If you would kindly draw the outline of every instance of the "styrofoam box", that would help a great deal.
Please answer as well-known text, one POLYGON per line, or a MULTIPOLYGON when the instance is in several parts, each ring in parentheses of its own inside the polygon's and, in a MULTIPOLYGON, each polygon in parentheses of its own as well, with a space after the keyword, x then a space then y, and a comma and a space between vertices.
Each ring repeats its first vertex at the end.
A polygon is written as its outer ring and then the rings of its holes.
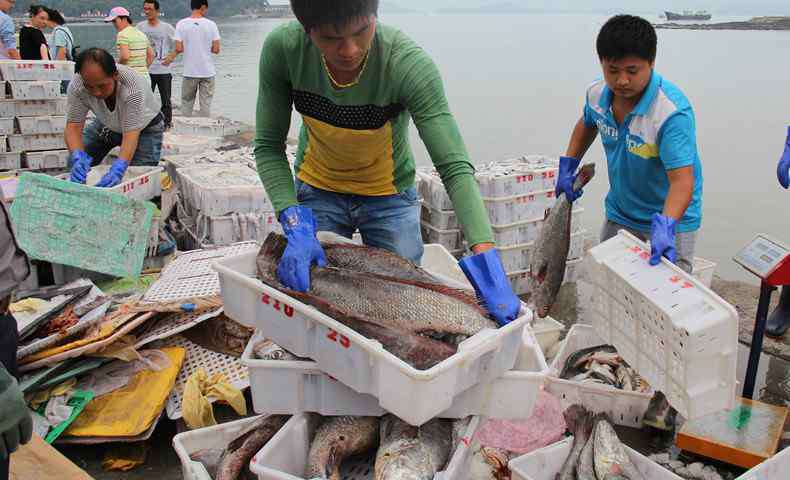
POLYGON ((457 250, 462 249, 464 245, 463 234, 461 230, 440 230, 425 222, 421 222, 421 231, 424 243, 433 243, 442 245, 449 250, 457 250))
POLYGON ((38 151, 62 149, 66 148, 64 136, 61 132, 61 134, 20 135, 12 135, 8 136, 9 150, 13 152, 38 151))
POLYGON ((268 212, 273 210, 257 172, 244 165, 229 165, 230 166, 184 168, 178 171, 181 193, 185 202, 200 213, 206 216, 224 216, 233 213, 268 212))
MULTIPOLYGON (((503 246, 525 244, 537 240, 544 221, 544 217, 537 219, 524 221, 506 225, 492 225, 495 244, 503 246)), ((583 208, 578 208, 572 211, 571 220, 571 234, 577 233, 583 229, 583 208)))
MULTIPOLYGON (((250 470, 261 480, 304 480, 310 446, 314 437, 319 417, 313 415, 303 414, 294 416, 286 424, 253 458, 250 465, 250 470)), ((481 421, 480 417, 474 417, 470 422, 464 435, 454 451, 445 470, 436 474, 433 480, 459 480, 465 478, 466 468, 472 456, 472 452, 470 446, 471 440, 481 421)), ((373 480, 373 457, 362 465, 367 474, 357 475, 344 475, 341 471, 341 477, 345 479, 364 480, 373 480)), ((354 468, 359 466, 345 464, 344 468, 354 468)))
POLYGON ((221 143, 221 139, 214 137, 204 137, 189 135, 178 135, 170 132, 166 132, 163 139, 162 150, 162 155, 197 154, 203 153, 217 148, 221 143))
POLYGON ((21 168, 21 153, 0 153, 0 170, 15 170, 21 168))
POLYGON ((175 451, 181 463, 184 480, 213 480, 206 468, 201 462, 192 460, 191 455, 202 450, 224 450, 230 442, 237 438, 240 433, 250 425, 261 417, 256 416, 231 422, 180 433, 173 437, 172 442, 175 451))
POLYGON ((549 367, 547 378, 547 391, 557 396, 565 407, 575 404, 582 404, 590 411, 607 413, 612 421, 620 425, 637 428, 641 428, 643 418, 654 392, 643 393, 620 390, 612 386, 571 381, 559 378, 563 365, 569 356, 579 350, 607 343, 588 325, 577 324, 572 326, 560 351, 549 367))
MULTIPOLYGON (((119 193, 128 198, 135 200, 149 200, 161 195, 161 179, 162 167, 140 167, 130 166, 127 169, 122 182, 118 185, 109 189, 109 191, 119 193)), ((88 174, 86 185, 96 185, 111 167, 108 165, 100 165, 92 168, 88 174)), ((68 179, 68 174, 59 176, 60 179, 68 179)))
POLYGON ((67 98, 59 98, 50 100, 0 100, 0 117, 5 118, 52 115, 62 116, 66 115, 67 103, 67 98))
POLYGON ((69 150, 51 150, 53 151, 29 152, 25 153, 23 160, 26 168, 37 169, 45 169, 64 168, 68 166, 69 150))
POLYGON ((716 263, 699 257, 695 257, 693 263, 693 269, 692 274, 702 282, 705 286, 710 288, 716 268, 716 263))
POLYGON ((655 389, 663 392, 672 406, 685 418, 692 420, 721 410, 733 408, 737 388, 736 371, 738 344, 738 314, 734 308, 698 280, 664 258, 660 265, 649 266, 650 247, 622 230, 617 236, 591 249, 584 262, 588 279, 580 284, 580 301, 587 303, 587 318, 602 339, 616 347, 620 353, 655 389))
POLYGON ((11 135, 15 133, 14 118, 0 118, 0 135, 11 135))
MULTIPOLYGON (((511 460, 508 464, 513 480, 554 480, 561 470, 572 449, 574 437, 570 436, 559 442, 511 460)), ((624 445, 625 450, 632 463, 639 471, 645 479, 654 480, 682 480, 682 478, 659 465, 628 446, 624 445)))
MULTIPOLYGON (((526 270, 530 268, 531 255, 535 247, 534 241, 531 243, 513 246, 499 247, 497 249, 504 268, 506 272, 526 270)), ((570 244, 567 258, 572 260, 581 258, 583 254, 584 244, 587 233, 583 230, 570 236, 570 244)))
POLYGON ((454 210, 437 210, 424 203, 423 202, 421 209, 421 221, 430 225, 439 230, 456 230, 460 229, 460 224, 459 224, 454 210))
MULTIPOLYGON (((523 270, 519 271, 507 272, 507 276, 510 281, 512 289, 516 295, 523 295, 530 292, 529 279, 529 270, 523 270)), ((566 271, 564 276, 563 283, 572 283, 577 282, 582 265, 582 259, 578 259, 574 260, 568 260, 566 263, 566 271)))
POLYGON ((56 81, 10 81, 6 82, 6 97, 15 100, 44 100, 55 99, 62 96, 61 91, 61 80, 56 81))
POLYGON ((2 80, 27 81, 55 81, 70 80, 74 77, 75 66, 74 62, 68 61, 38 60, 0 60, 0 74, 2 80))
POLYGON ((25 117, 16 118, 19 126, 19 133, 24 134, 52 134, 54 133, 61 134, 65 131, 66 123, 66 116, 51 116, 25 117))
POLYGON ((498 198, 483 198, 491 223, 497 225, 504 225, 541 218, 545 218, 546 211, 552 207, 556 200, 554 189, 553 189, 526 195, 498 198))
POLYGON ((417 370, 383 348, 380 343, 369 339, 337 321, 255 279, 257 251, 221 260, 213 264, 219 276, 226 315, 238 322, 265 332, 268 338, 297 356, 316 360, 323 370, 356 391, 378 397, 380 406, 414 425, 421 425, 450 407, 458 395, 475 385, 493 380, 514 367, 522 342, 523 330, 532 318, 532 312, 526 308, 518 319, 499 329, 485 329, 461 343, 456 354, 428 370, 417 370))
MULTIPOLYGON (((290 414, 314 412, 329 416, 347 415, 362 416, 379 416, 388 413, 373 395, 358 393, 322 371, 318 363, 311 361, 262 360, 254 358, 253 346, 266 337, 258 330, 248 344, 242 356, 242 363, 249 369, 253 406, 257 413, 290 414)), ((457 396, 449 409, 436 415, 442 418, 464 418, 471 415, 480 415, 501 419, 526 419, 532 414, 539 393, 545 381, 546 362, 535 338, 527 327, 524 331, 524 339, 518 362, 523 369, 507 371, 502 377, 472 387, 457 396)))
POLYGON ((199 216, 196 223, 196 235, 200 244, 222 246, 244 241, 252 241, 263 242, 270 232, 283 233, 275 212, 266 212, 260 213, 254 212, 252 213, 236 213, 227 216, 213 217, 199 216))
POLYGON ((498 176, 482 174, 476 176, 481 193, 485 197, 503 197, 528 194, 549 189, 555 189, 558 167, 548 167, 536 168, 527 164, 517 165, 513 174, 509 175, 498 176))

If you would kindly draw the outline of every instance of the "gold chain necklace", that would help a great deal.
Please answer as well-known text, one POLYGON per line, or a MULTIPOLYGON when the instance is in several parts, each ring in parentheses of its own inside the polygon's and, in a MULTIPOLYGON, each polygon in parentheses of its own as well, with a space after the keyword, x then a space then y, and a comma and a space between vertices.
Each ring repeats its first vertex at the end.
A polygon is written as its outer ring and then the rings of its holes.
POLYGON ((366 66, 369 56, 369 49, 363 61, 362 67, 359 73, 355 79, 351 82, 347 84, 342 84, 337 81, 332 74, 330 69, 327 63, 324 55, 321 55, 322 61, 325 69, 331 81, 337 88, 341 89, 348 88, 354 86, 358 84, 365 70, 366 66))

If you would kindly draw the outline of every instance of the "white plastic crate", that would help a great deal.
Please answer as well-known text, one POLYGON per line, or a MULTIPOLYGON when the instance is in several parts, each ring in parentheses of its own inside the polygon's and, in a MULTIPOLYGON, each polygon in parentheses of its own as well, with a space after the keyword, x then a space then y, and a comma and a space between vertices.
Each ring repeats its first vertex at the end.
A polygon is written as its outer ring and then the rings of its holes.
POLYGON ((66 116, 52 116, 24 117, 17 118, 17 123, 19 127, 19 133, 27 135, 28 134, 63 134, 66 126, 66 116))
POLYGON ((14 134, 15 132, 14 118, 0 118, 0 135, 6 136, 14 134))
MULTIPOLYGON (((534 241, 527 244, 501 247, 497 248, 504 268, 506 272, 528 270, 530 267, 531 256, 535 246, 534 241)), ((584 244, 587 233, 583 230, 579 232, 571 235, 568 256, 567 258, 572 260, 581 258, 583 254, 584 244)))
MULTIPOLYGON (((254 456, 250 466, 252 473, 258 476, 258 480, 309 480, 304 478, 308 460, 309 449, 317 427, 317 417, 309 415, 297 415, 292 417, 280 431, 254 456)), ((479 417, 474 417, 469 423, 465 433, 456 447, 444 471, 436 474, 433 480, 461 480, 465 478, 466 468, 472 455, 470 446, 471 440, 481 421, 479 417)), ((347 480, 372 480, 375 455, 354 463, 346 462, 340 477, 347 480)))
POLYGON ((716 263, 696 256, 694 259, 692 275, 703 283, 706 287, 710 287, 715 273, 716 263))
POLYGON ((468 286, 468 280, 458 264, 458 261, 450 250, 449 252, 444 246, 439 244, 425 244, 422 260, 422 266, 429 269, 433 273, 462 284, 466 283, 468 286))
POLYGON ((210 217, 199 215, 196 224, 196 240, 204 245, 222 246, 244 241, 250 241, 263 242, 270 232, 282 233, 282 229, 274 212, 264 212, 262 213, 235 213, 231 215, 216 217, 210 217))
POLYGON ((595 346, 602 345, 606 343, 590 325, 577 324, 572 326, 560 351, 549 367, 547 382, 547 391, 557 396, 566 408, 574 404, 581 404, 591 411, 607 413, 612 421, 620 425, 638 428, 642 428, 642 421, 654 392, 643 393, 620 390, 612 386, 577 382, 559 378, 563 365, 569 356, 579 350, 595 346))
POLYGON ((460 230, 460 225, 458 222, 457 217, 454 210, 436 210, 424 203, 421 208, 421 221, 430 225, 439 230, 460 230))
POLYGON ((556 185, 556 179, 558 168, 558 160, 540 156, 527 156, 515 160, 500 162, 502 168, 489 168, 476 176, 481 193, 485 197, 490 197, 494 198, 528 194, 549 189, 553 189, 556 185))
POLYGON ((74 62, 68 61, 38 60, 0 60, 0 76, 2 80, 25 81, 55 81, 70 80, 74 77, 75 67, 74 62))
POLYGON ((735 480, 782 480, 786 479, 788 470, 790 467, 790 448, 785 448, 770 459, 751 469, 735 480))
POLYGON ((15 152, 34 151, 65 149, 66 147, 64 136, 61 132, 61 134, 20 135, 12 135, 8 136, 9 151, 15 152))
POLYGON ((38 170, 45 169, 65 168, 68 166, 69 152, 68 150, 51 150, 53 151, 28 152, 24 154, 24 167, 38 170))
POLYGON ((514 367, 521 346, 523 330, 532 318, 532 312, 527 310, 515 321, 500 329, 486 329, 463 342, 455 355, 428 370, 417 370, 383 348, 380 343, 366 338, 352 329, 306 305, 264 284, 255 277, 257 252, 251 252, 218 261, 213 265, 219 275, 226 315, 242 324, 262 330, 276 343, 299 357, 310 358, 318 362, 323 370, 358 392, 377 396, 382 407, 414 425, 422 424, 449 408, 457 396, 474 385, 491 381, 514 367))
MULTIPOLYGON (((573 444, 573 436, 566 438, 559 442, 511 460, 508 465, 512 473, 512 480, 555 480, 569 455, 573 444)), ((625 450, 631 461, 645 479, 654 480, 682 480, 682 478, 659 465, 628 446, 624 445, 625 450)))
POLYGON ((0 170, 16 170, 21 168, 21 153, 0 153, 0 170))
POLYGON ((0 99, 0 118, 9 118, 20 117, 53 115, 62 116, 66 115, 67 105, 67 98, 59 98, 50 100, 4 100, 0 99))
POLYGON ((431 243, 443 245, 446 248, 451 251, 463 249, 464 243, 463 234, 461 230, 440 230, 425 222, 421 222, 421 231, 424 243, 431 243))
MULTIPOLYGON (((565 330, 565 326, 561 323, 549 316, 542 318, 536 318, 533 323, 531 330, 538 342, 542 352, 547 352, 555 345, 559 342, 563 331, 565 330)), ((525 330, 525 336, 528 334, 525 330)))
POLYGON ((511 197, 493 198, 483 198, 491 223, 497 225, 507 225, 525 221, 545 218, 546 213, 554 204, 556 200, 554 189, 529 194, 511 197))
POLYGON ((6 98, 16 100, 44 100, 55 99, 62 96, 61 91, 61 80, 56 81, 6 81, 6 98))
POLYGON ((734 308, 695 278, 665 259, 657 266, 649 266, 650 247, 622 230, 617 236, 591 249, 584 262, 588 279, 581 283, 580 297, 588 306, 588 319, 602 339, 616 347, 620 353, 655 389, 663 392, 672 406, 685 418, 692 420, 721 410, 733 408, 736 394, 736 370, 738 343, 738 314, 734 308))
POLYGON ((216 149, 221 143, 221 139, 214 137, 202 137, 190 135, 178 135, 170 132, 166 132, 163 139, 162 152, 163 156, 183 154, 199 154, 216 149))
POLYGON ((175 451, 181 463, 184 480, 213 480, 206 468, 201 462, 192 460, 190 456, 202 450, 222 450, 250 425, 261 417, 256 416, 213 426, 180 433, 174 436, 172 442, 175 451))
MULTIPOLYGON (((507 276, 511 283, 511 287, 516 295, 523 295, 530 292, 529 279, 529 270, 523 270, 519 271, 508 272, 507 276)), ((566 271, 564 277, 563 283, 572 283, 577 282, 582 265, 582 259, 578 259, 574 260, 568 260, 566 263, 566 271)))
MULTIPOLYGON (((257 331, 250 341, 242 357, 242 363, 249 369, 253 406, 257 413, 290 414, 313 412, 328 416, 346 415, 365 416, 379 416, 388 413, 373 395, 358 393, 322 371, 318 363, 311 361, 260 360, 254 357, 253 346, 264 339, 263 332, 257 331)), ((472 414, 501 419, 526 419, 532 414, 539 393, 545 381, 546 362, 534 336, 525 328, 524 339, 519 356, 520 370, 507 371, 502 377, 474 386, 457 396, 449 409, 436 415, 442 418, 464 418, 472 414)))
MULTIPOLYGON (((537 240, 544 221, 543 217, 537 219, 519 222, 507 225, 492 225, 495 244, 504 246, 524 244, 537 240)), ((585 209, 579 208, 572 212, 571 223, 571 233, 577 233, 583 229, 582 215, 585 209)))
MULTIPOLYGON (((128 198, 135 200, 149 200, 161 195, 161 174, 163 171, 163 167, 140 167, 130 166, 127 169, 122 182, 118 185, 109 189, 109 191, 119 193, 128 198)), ((86 184, 90 186, 98 183, 111 167, 108 165, 100 165, 92 167, 87 177, 86 184)), ((70 174, 65 174, 58 177, 62 179, 68 179, 70 174)))
POLYGON ((257 172, 244 165, 231 165, 215 167, 195 167, 178 170, 181 195, 185 203, 194 210, 194 215, 199 213, 205 216, 224 216, 234 213, 265 212, 273 211, 273 207, 269 201, 257 172))
POLYGON ((185 117, 177 116, 173 118, 173 131, 175 134, 214 137, 222 137, 252 131, 253 127, 240 122, 225 118, 185 117))

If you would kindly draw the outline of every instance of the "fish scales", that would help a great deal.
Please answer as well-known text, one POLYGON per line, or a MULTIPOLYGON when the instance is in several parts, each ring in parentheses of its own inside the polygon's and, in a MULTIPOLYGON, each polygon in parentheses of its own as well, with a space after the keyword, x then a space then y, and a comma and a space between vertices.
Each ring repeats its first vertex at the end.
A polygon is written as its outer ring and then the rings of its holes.
MULTIPOLYGON (((568 254, 570 246, 572 205, 564 194, 559 196, 545 219, 531 256, 529 282, 531 297, 535 312, 542 318, 547 316, 556 299, 564 279, 568 254)), ((573 191, 579 191, 595 176, 595 165, 591 163, 583 165, 573 185, 573 191)))
POLYGON ((594 434, 594 459, 595 473, 598 480, 613 480, 617 479, 640 480, 645 480, 643 476, 631 461, 609 420, 603 419, 596 426, 594 434))
POLYGON ((419 427, 412 426, 392 415, 386 415, 381 422, 381 444, 378 450, 375 463, 374 474, 374 480, 432 480, 435 474, 445 466, 450 456, 452 449, 453 426, 451 420, 435 419, 419 427))
POLYGON ((592 432, 592 427, 593 415, 581 405, 571 405, 563 414, 567 424, 568 430, 572 432, 574 437, 571 450, 559 473, 555 477, 556 480, 576 480, 577 465, 581 456, 583 450, 592 432))
POLYGON ((281 429, 290 418, 290 415, 268 415, 257 420, 228 445, 220 460, 217 472, 216 480, 237 480, 254 455, 281 429))
POLYGON ((321 479, 340 480, 340 468, 344 460, 353 456, 364 453, 376 447, 379 442, 380 419, 376 417, 362 417, 343 416, 328 418, 319 426, 310 447, 308 458, 308 463, 305 474, 307 479, 321 479))
POLYGON ((322 245, 329 265, 340 268, 365 273, 369 273, 394 278, 430 284, 437 284, 441 283, 438 279, 409 260, 383 249, 352 244, 324 242, 322 245))

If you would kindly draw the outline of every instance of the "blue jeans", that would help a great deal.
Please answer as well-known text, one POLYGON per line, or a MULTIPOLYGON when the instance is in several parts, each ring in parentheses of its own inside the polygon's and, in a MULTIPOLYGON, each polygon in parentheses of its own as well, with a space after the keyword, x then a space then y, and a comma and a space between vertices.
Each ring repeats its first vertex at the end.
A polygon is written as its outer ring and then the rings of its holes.
MULTIPOLYGON (((122 134, 107 129, 98 119, 94 119, 83 131, 83 140, 85 151, 93 160, 93 165, 99 165, 112 149, 121 145, 122 141, 122 134)), ((156 166, 160 163, 164 129, 164 122, 161 115, 141 131, 136 152, 130 162, 131 166, 156 166)))
POLYGON ((419 264, 424 250, 420 227, 420 208, 416 189, 412 187, 398 194, 385 196, 368 196, 335 193, 313 187, 296 179, 297 199, 301 205, 309 208, 313 211, 318 231, 330 231, 350 239, 358 229, 365 245, 386 249, 419 264))

